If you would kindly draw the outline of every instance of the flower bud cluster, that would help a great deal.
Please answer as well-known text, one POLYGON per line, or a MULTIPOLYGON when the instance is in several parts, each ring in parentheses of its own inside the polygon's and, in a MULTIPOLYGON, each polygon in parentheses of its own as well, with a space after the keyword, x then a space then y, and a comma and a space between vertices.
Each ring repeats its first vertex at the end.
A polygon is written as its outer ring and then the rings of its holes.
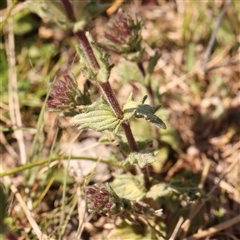
POLYGON ((76 81, 74 77, 67 74, 65 74, 64 76, 63 74, 64 80, 57 80, 53 82, 53 86, 52 86, 50 94, 50 98, 47 102, 47 106, 53 110, 58 111, 62 111, 66 110, 70 112, 71 111, 78 111, 77 108, 78 106, 83 105, 83 96, 79 89, 76 81))
POLYGON ((131 61, 138 61, 141 57, 143 53, 143 49, 141 49, 141 44, 142 36, 141 38, 142 21, 139 21, 135 16, 135 18, 129 15, 122 12, 123 11, 118 11, 115 17, 110 20, 109 23, 108 30, 104 34, 104 39, 100 39, 100 44, 111 50, 113 50, 122 55, 127 59, 131 61))
POLYGON ((100 188, 95 187, 91 187, 86 190, 86 192, 88 208, 91 211, 97 212, 101 214, 104 214, 111 213, 112 209, 110 208, 112 207, 114 203, 113 203, 108 191, 104 188, 98 189, 100 188))

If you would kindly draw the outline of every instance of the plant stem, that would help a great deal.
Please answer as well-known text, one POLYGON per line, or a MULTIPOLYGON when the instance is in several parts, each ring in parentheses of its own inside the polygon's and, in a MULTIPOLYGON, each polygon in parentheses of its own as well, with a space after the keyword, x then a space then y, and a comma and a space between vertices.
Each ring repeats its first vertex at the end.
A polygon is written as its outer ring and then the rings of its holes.
POLYGON ((75 15, 74 17, 74 12, 72 6, 72 5, 69 0, 61 0, 62 3, 64 7, 69 19, 73 22, 77 21, 76 20, 75 15))
POLYGON ((123 117, 123 113, 118 102, 114 93, 109 82, 105 82, 107 83, 99 84, 103 94, 108 103, 112 109, 115 115, 118 119, 122 119, 123 117))
MULTIPOLYGON (((106 100, 113 111, 115 115, 118 119, 122 119, 124 115, 122 111, 114 93, 109 82, 108 81, 104 83, 99 83, 99 85, 106 100)), ((85 31, 77 31, 75 34, 80 44, 92 67, 97 71, 100 67, 95 57, 92 49, 84 32, 85 31)), ((126 123, 122 123, 122 126, 124 130, 129 146, 133 152, 138 152, 139 150, 131 130, 129 123, 124 122, 126 123)), ((141 171, 144 176, 145 183, 145 187, 149 190, 150 186, 148 171, 145 169, 141 169, 141 171)))
POLYGON ((80 30, 76 32, 75 31, 75 36, 76 36, 84 52, 87 57, 89 62, 94 69, 97 70, 100 68, 98 63, 95 57, 92 49, 89 43, 84 31, 80 30))
MULTIPOLYGON (((104 96, 108 103, 111 107, 114 113, 117 118, 122 119, 123 117, 123 113, 118 102, 109 82, 107 82, 105 83, 100 85, 101 88, 104 96)), ((125 122, 120 125, 122 126, 128 142, 130 149, 134 152, 138 152, 139 150, 131 130, 130 126, 128 122, 125 122)), ((148 170, 147 168, 140 168, 140 170, 142 173, 144 177, 145 185, 146 189, 148 189, 149 191, 150 186, 148 170)))

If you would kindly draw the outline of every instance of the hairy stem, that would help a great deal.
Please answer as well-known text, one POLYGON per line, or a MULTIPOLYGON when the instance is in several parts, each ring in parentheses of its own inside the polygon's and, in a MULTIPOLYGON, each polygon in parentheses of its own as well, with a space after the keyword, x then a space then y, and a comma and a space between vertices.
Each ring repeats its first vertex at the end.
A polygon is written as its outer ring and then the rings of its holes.
MULTIPOLYGON (((117 118, 122 119, 123 117, 123 113, 117 100, 109 82, 107 82, 105 83, 100 85, 101 88, 104 96, 108 103, 111 107, 114 113, 117 118)), ((131 130, 130 126, 128 122, 124 122, 126 123, 122 123, 121 127, 122 126, 128 142, 130 149, 134 152, 138 152, 139 150, 131 130)), ((147 168, 141 168, 140 170, 144 177, 146 190, 150 188, 149 176, 147 168)))
POLYGON ((64 7, 69 19, 73 22, 77 21, 76 20, 75 15, 74 17, 74 12, 72 6, 72 5, 69 0, 61 0, 62 3, 64 7))
POLYGON ((76 36, 84 52, 87 57, 89 62, 94 69, 97 70, 99 69, 99 65, 95 57, 92 49, 89 43, 84 31, 80 30, 76 32, 75 31, 75 36, 76 36))
MULTIPOLYGON (((118 119, 122 119, 123 117, 124 116, 119 104, 113 91, 109 82, 108 81, 104 83, 100 83, 99 85, 106 100, 113 111, 115 115, 118 119)), ((75 34, 92 67, 97 71, 100 67, 97 61, 90 44, 89 43, 84 32, 85 31, 77 31, 75 34)), ((124 130, 129 146, 133 152, 138 152, 139 150, 131 130, 129 123, 122 123, 122 126, 124 130)), ((141 169, 142 174, 144 175, 145 182, 145 186, 148 190, 150 187, 150 185, 148 171, 145 169, 141 169)))
POLYGON ((123 117, 123 113, 118 102, 114 93, 111 87, 109 82, 105 82, 107 83, 100 84, 100 87, 105 98, 112 109, 115 115, 118 119, 122 119, 123 117))

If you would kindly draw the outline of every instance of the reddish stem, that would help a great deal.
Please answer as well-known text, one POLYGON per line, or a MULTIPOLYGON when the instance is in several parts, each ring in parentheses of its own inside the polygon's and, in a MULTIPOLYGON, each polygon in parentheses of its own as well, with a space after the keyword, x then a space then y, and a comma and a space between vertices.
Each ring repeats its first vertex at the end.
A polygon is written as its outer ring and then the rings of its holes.
POLYGON ((104 96, 108 103, 112 109, 115 115, 118 119, 122 119, 123 117, 123 113, 118 102, 114 93, 109 83, 110 82, 108 82, 100 84, 101 89, 104 96))
POLYGON ((64 7, 69 19, 73 22, 76 22, 76 20, 72 6, 72 5, 69 0, 61 0, 62 3, 64 7))
MULTIPOLYGON (((124 116, 119 104, 109 82, 105 82, 107 83, 103 83, 99 84, 103 94, 110 107, 111 107, 115 115, 118 119, 122 119, 123 117, 124 116)), ((85 31, 77 31, 75 34, 80 44, 82 49, 87 57, 91 65, 95 70, 99 69, 99 65, 95 57, 92 49, 84 32, 85 31)), ((131 130, 129 123, 124 122, 126 123, 122 123, 123 128, 130 147, 133 152, 138 152, 139 150, 131 130)), ((144 176, 145 184, 145 186, 148 190, 150 187, 149 176, 147 170, 142 168, 141 171, 144 176)))
POLYGON ((99 69, 99 65, 95 57, 92 49, 89 43, 84 31, 80 30, 76 32, 75 31, 75 36, 76 36, 82 49, 87 57, 89 62, 91 65, 95 70, 99 69))

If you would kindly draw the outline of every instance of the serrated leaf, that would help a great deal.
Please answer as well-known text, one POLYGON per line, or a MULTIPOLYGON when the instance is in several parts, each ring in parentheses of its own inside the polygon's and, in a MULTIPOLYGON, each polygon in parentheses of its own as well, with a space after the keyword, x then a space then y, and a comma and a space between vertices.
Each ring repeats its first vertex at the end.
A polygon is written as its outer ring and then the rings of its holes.
POLYGON ((159 117, 154 114, 161 106, 162 105, 158 105, 154 107, 150 107, 152 106, 145 104, 141 104, 143 105, 138 106, 136 113, 136 117, 139 118, 143 118, 152 123, 156 125, 161 128, 166 129, 166 125, 165 124, 159 117))
POLYGON ((153 107, 149 105, 145 104, 143 104, 145 101, 147 97, 148 96, 144 96, 143 100, 139 102, 133 101, 132 94, 131 94, 127 102, 124 106, 123 110, 124 114, 124 118, 123 121, 127 121, 134 117, 139 118, 143 118, 152 123, 156 125, 161 128, 166 129, 166 126, 164 122, 156 115, 155 114, 157 111, 161 106, 162 105, 158 105, 153 107))
POLYGON ((111 185, 115 192, 121 197, 129 199, 140 200, 143 198, 146 192, 143 175, 135 176, 134 176, 130 174, 113 174, 114 178, 115 178, 111 185))
POLYGON ((155 160, 154 155, 150 152, 132 152, 134 153, 130 153, 124 163, 124 165, 131 164, 129 165, 134 165, 136 162, 142 168, 146 167, 145 166, 150 164, 154 162, 155 160))
POLYGON ((84 129, 89 128, 98 131, 111 130, 117 132, 121 123, 121 120, 117 118, 116 117, 109 106, 108 105, 104 100, 101 100, 90 105, 84 106, 83 107, 83 113, 81 113, 73 117, 70 121, 73 124, 79 126, 78 129, 84 129))

